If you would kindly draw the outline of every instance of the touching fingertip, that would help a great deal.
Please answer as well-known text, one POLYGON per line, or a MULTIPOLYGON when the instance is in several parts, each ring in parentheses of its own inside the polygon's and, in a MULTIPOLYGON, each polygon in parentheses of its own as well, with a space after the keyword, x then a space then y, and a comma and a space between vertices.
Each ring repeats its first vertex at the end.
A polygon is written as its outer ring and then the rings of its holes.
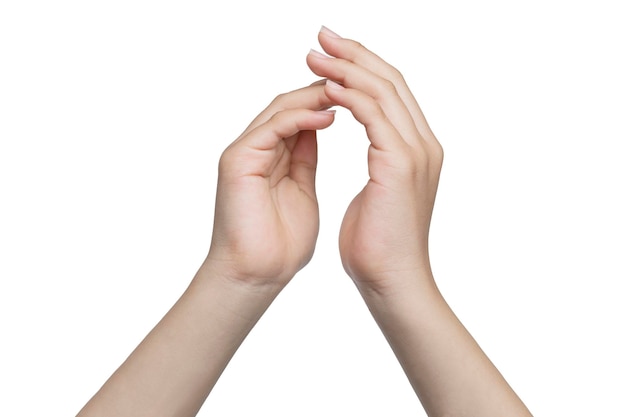
POLYGON ((332 89, 337 90, 344 90, 345 88, 345 87, 329 79, 327 80, 326 81, 326 86, 327 86, 332 89))
POLYGON ((336 112, 336 110, 332 109, 328 109, 326 110, 321 110, 317 111, 318 114, 329 115, 334 115, 336 112))

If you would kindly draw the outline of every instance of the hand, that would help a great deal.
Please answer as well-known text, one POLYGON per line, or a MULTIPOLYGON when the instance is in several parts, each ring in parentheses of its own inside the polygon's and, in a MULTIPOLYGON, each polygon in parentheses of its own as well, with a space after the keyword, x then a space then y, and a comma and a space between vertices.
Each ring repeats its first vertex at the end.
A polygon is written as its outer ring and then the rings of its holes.
POLYGON ((345 270, 361 289, 380 291, 402 288, 408 282, 401 282, 407 277, 429 269, 428 248, 428 233, 443 157, 442 148, 431 131, 417 103, 400 73, 390 65, 355 41, 344 39, 323 27, 319 35, 319 43, 331 57, 312 51, 307 58, 307 63, 314 73, 329 80, 326 84, 325 93, 332 102, 349 109, 357 120, 365 126, 370 142, 368 157, 370 179, 361 192, 354 198, 345 215, 340 234, 340 251, 345 270))
POLYGON ((334 120, 333 112, 322 110, 332 105, 324 93, 324 87, 320 83, 277 97, 267 109, 259 115, 239 138, 225 150, 220 161, 214 230, 211 248, 206 260, 181 298, 80 412, 80 416, 126 415, 139 416, 191 416, 196 414, 240 344, 283 286, 311 257, 318 230, 318 212, 314 186, 316 163, 316 130, 329 126, 334 120))
POLYGON ((278 96, 224 152, 220 160, 213 236, 207 262, 216 265, 224 266, 229 276, 239 281, 251 284, 273 284, 284 286, 311 258, 318 233, 319 223, 318 205, 315 190, 315 177, 317 157, 316 130, 328 127, 334 121, 334 112, 324 110, 332 105, 324 93, 324 86, 318 83, 308 87, 278 96))

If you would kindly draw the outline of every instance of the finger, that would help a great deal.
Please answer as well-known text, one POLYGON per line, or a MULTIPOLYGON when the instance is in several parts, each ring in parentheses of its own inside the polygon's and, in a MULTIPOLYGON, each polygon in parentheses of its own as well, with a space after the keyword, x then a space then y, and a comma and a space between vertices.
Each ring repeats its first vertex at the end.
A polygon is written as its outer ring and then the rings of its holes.
POLYGON ((383 78, 392 82, 406 106, 412 117, 416 126, 423 138, 427 141, 437 141, 425 118, 415 98, 408 87, 401 73, 394 67, 389 64, 377 55, 370 51, 358 42, 343 38, 323 26, 318 35, 318 39, 325 52, 332 56, 350 61, 369 70, 383 78))
POLYGON ((397 152, 406 150, 406 143, 397 130, 387 117, 385 113, 377 101, 369 95, 359 90, 344 87, 328 79, 326 86, 326 94, 338 105, 347 108, 353 115, 357 121, 364 125, 369 139, 373 147, 379 150, 397 152))
POLYGON ((323 26, 318 35, 318 39, 323 49, 331 56, 348 60, 366 68, 383 78, 395 81, 400 81, 401 75, 397 69, 396 69, 374 53, 366 48, 359 42, 352 40, 343 38, 323 26))
POLYGON ((325 85, 326 81, 326 79, 320 79, 322 80, 318 80, 310 84, 310 86, 323 85, 321 86, 325 85))
POLYGON ((306 109, 291 109, 278 112, 274 114, 264 123, 258 126, 242 137, 237 146, 244 146, 261 151, 274 149, 279 142, 296 134, 301 131, 316 130, 328 127, 334 121, 334 111, 317 111, 306 109))
POLYGON ((345 59, 331 58, 312 50, 307 57, 307 62, 312 71, 320 76, 337 81, 346 87, 356 89, 364 92, 379 102, 387 117, 397 129, 406 142, 416 146, 420 144, 423 140, 408 109, 391 81, 385 79, 363 67, 345 59))
POLYGON ((307 193, 311 197, 315 199, 315 179, 317 164, 317 142, 315 129, 301 132, 297 139, 294 147, 292 151, 291 164, 289 175, 292 179, 298 183, 301 189, 307 193))
POLYGON ((333 104, 325 95, 324 90, 324 80, 320 80, 306 87, 295 90, 287 93, 281 94, 274 99, 267 108, 262 111, 251 123, 241 135, 245 135, 262 124, 267 122, 275 113, 285 110, 297 108, 315 110, 322 110, 330 108, 333 104))

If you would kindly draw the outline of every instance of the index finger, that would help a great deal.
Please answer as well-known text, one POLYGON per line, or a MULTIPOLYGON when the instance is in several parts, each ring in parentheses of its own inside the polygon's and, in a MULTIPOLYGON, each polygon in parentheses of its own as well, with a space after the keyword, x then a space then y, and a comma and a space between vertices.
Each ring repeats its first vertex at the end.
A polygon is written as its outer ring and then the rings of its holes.
POLYGON ((266 122, 275 114, 281 111, 294 109, 325 110, 329 108, 334 104, 330 100, 326 95, 324 91, 325 80, 319 80, 308 86, 286 93, 281 94, 276 97, 251 123, 240 136, 244 136, 252 130, 266 122))
POLYGON ((408 87, 402 75, 397 69, 369 50, 360 43, 353 40, 343 38, 338 35, 322 25, 322 27, 318 35, 318 39, 325 52, 334 57, 345 59, 365 68, 375 74, 392 82, 410 114, 419 132, 426 141, 437 141, 425 118, 415 98, 408 87))

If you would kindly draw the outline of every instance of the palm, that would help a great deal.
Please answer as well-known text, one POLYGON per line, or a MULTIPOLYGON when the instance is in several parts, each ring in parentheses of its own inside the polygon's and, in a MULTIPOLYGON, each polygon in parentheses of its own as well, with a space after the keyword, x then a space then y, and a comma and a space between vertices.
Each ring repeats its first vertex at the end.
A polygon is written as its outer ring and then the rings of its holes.
POLYGON ((372 178, 350 204, 344 217, 340 234, 340 248, 343 264, 349 275, 358 282, 373 285, 379 284, 388 277, 394 275, 401 270, 414 267, 417 261, 427 258, 427 234, 434 195, 426 191, 426 184, 405 175, 403 180, 398 181, 399 175, 391 165, 382 159, 370 156, 370 174, 372 178))
POLYGON ((371 271, 372 265, 385 265, 392 242, 387 236, 389 232, 388 221, 389 215, 386 211, 385 192, 379 185, 370 181, 358 195, 352 201, 345 214, 340 233, 340 250, 343 263, 350 276, 365 278, 365 270, 371 271))
POLYGON ((318 207, 313 183, 302 178, 302 162, 315 166, 315 131, 303 131, 280 142, 271 149, 248 149, 238 152, 236 164, 241 170, 220 192, 220 206, 215 216, 220 216, 224 235, 228 236, 227 245, 230 253, 236 252, 238 259, 247 259, 239 263, 237 267, 254 269, 241 272, 263 278, 272 279, 282 276, 289 277, 309 261, 312 255, 319 226, 318 207))

